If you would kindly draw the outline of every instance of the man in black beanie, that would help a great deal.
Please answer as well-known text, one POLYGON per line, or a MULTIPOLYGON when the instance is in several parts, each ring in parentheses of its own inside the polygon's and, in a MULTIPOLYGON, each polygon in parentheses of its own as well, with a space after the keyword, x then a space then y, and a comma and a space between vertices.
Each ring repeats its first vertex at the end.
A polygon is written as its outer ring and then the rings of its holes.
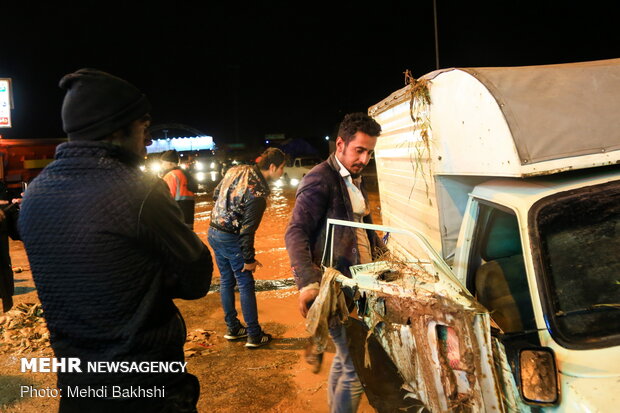
POLYGON ((195 299, 205 296, 210 286, 212 271, 212 259, 206 246, 183 222, 181 212, 168 193, 168 189, 161 179, 141 172, 139 166, 145 156, 145 147, 149 142, 150 106, 145 96, 135 87, 122 79, 94 69, 81 69, 62 78, 60 85, 66 92, 62 109, 63 127, 70 140, 57 148, 55 161, 46 167, 32 183, 24 196, 19 221, 19 226, 49 330, 51 344, 57 358, 79 357, 81 372, 58 371, 58 385, 62 392, 59 412, 195 412, 199 391, 198 379, 185 371, 183 347, 186 333, 183 320, 172 298, 195 299), (89 370, 87 362, 111 363, 116 362, 126 363, 127 372, 115 373, 89 370), (74 396, 85 389, 105 389, 105 393, 85 398, 74 396), (153 366, 169 366, 170 372, 156 371, 153 366))

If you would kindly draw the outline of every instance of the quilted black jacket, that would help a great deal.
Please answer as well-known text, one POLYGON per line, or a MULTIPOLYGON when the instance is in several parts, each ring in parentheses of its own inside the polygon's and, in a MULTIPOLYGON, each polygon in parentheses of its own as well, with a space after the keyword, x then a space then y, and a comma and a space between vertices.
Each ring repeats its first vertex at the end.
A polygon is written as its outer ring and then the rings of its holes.
MULTIPOLYGON (((87 361, 182 361, 186 331, 182 317, 173 302, 173 298, 196 299, 205 296, 210 286, 212 271, 212 259, 205 245, 183 222, 181 212, 161 179, 141 172, 138 167, 138 157, 118 147, 102 142, 75 141, 62 144, 57 149, 55 161, 45 168, 29 187, 23 199, 18 224, 31 266, 35 283, 50 333, 51 344, 57 357, 79 357, 84 368, 87 361)), ((173 378, 164 374, 90 374, 85 373, 59 374, 59 385, 88 384, 142 384, 167 383, 173 378)))

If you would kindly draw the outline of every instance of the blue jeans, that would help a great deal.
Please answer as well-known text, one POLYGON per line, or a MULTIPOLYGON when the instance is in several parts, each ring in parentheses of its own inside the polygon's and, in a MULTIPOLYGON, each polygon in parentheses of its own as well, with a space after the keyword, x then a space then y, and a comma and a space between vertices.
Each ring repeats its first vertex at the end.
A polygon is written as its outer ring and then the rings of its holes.
POLYGON ((328 380, 328 400, 331 413, 353 413, 357 411, 363 391, 363 388, 355 370, 348 348, 346 334, 344 326, 340 325, 338 326, 330 326, 329 331, 336 348, 336 353, 333 360, 328 380))
POLYGON ((214 252, 216 261, 220 274, 220 289, 221 301, 225 316, 225 321, 229 330, 233 331, 241 324, 235 306, 235 300, 234 287, 238 286, 243 317, 247 325, 248 334, 255 337, 261 335, 261 328, 258 321, 257 305, 255 291, 255 283, 252 272, 243 270, 244 262, 243 255, 239 243, 239 235, 222 232, 210 226, 208 233, 208 241, 214 252))

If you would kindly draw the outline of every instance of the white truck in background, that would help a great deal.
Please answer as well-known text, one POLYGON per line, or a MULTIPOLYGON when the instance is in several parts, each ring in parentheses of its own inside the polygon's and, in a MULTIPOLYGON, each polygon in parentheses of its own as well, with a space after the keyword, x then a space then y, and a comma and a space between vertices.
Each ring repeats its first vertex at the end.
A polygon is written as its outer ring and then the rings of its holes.
POLYGON ((322 160, 315 156, 300 156, 288 161, 284 168, 284 170, 282 178, 285 184, 296 187, 300 183, 302 178, 315 166, 322 162, 322 160))
POLYGON ((375 151, 384 232, 389 232, 388 249, 411 265, 407 271, 390 269, 389 262, 352 267, 353 278, 339 280, 358 291, 358 323, 364 331, 352 334, 354 360, 371 404, 379 411, 493 411, 614 412, 620 402, 620 166, 620 59, 570 64, 524 67, 448 69, 432 72, 373 106, 368 111, 383 127, 375 151))

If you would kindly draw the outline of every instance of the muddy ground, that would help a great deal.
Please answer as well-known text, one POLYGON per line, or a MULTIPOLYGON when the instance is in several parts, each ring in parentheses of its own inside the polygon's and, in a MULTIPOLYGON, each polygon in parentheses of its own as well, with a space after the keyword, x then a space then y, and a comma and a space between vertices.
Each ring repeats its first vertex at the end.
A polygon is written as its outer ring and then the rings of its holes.
MULTIPOLYGON (((247 350, 242 342, 229 342, 222 337, 226 330, 217 289, 220 273, 214 272, 212 291, 204 298, 191 301, 175 300, 186 321, 189 335, 195 339, 186 344, 188 370, 199 378, 201 385, 201 394, 198 406, 200 412, 247 412, 252 411, 304 413, 309 412, 328 412, 326 390, 328 372, 333 354, 333 347, 328 348, 321 371, 314 375, 302 357, 307 336, 303 319, 297 311, 297 291, 293 284, 283 237, 294 202, 294 188, 276 188, 270 197, 270 201, 256 238, 257 259, 264 265, 254 275, 263 291, 257 292, 259 320, 266 331, 273 334, 276 339, 268 346, 255 350, 247 350)), ((49 349, 18 354, 16 350, 3 355, 0 346, 0 412, 18 412, 39 413, 56 411, 58 399, 46 397, 20 397, 19 386, 31 384, 39 388, 55 388, 55 375, 51 373, 20 374, 19 358, 50 355, 49 349)), ((14 269, 21 272, 15 273, 16 289, 15 304, 38 302, 26 255, 20 242, 11 242, 11 253, 14 269)), ((206 244, 212 201, 209 190, 199 195, 196 210, 196 232, 206 244)), ((376 223, 380 221, 378 192, 370 192, 371 209, 376 223)), ((374 412, 364 397, 359 413, 374 412)))

